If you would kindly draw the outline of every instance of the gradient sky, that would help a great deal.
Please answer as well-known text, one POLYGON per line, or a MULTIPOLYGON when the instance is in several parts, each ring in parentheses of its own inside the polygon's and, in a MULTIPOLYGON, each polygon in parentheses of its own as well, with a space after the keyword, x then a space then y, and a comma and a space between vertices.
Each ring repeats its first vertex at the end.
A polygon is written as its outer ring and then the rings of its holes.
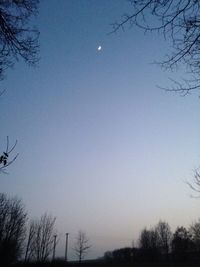
POLYGON ((17 160, 9 168, 9 174, 0 176, 0 190, 12 196, 17 195, 22 198, 31 218, 37 217, 46 211, 57 217, 56 227, 60 240, 57 249, 57 256, 64 256, 65 233, 69 231, 69 259, 74 259, 73 244, 79 228, 85 231, 92 245, 88 258, 102 256, 105 251, 125 246, 130 246, 133 238, 136 242, 141 228, 153 226, 161 219, 167 221, 173 230, 179 225, 188 226, 200 217, 200 200, 190 197, 191 191, 184 181, 192 179, 193 170, 200 164, 199 120, 200 114, 200 100, 197 93, 184 97, 158 89, 157 85, 165 86, 169 85, 168 76, 178 78, 184 74, 179 72, 171 73, 162 71, 157 65, 151 64, 154 60, 161 60, 170 48, 168 43, 158 34, 145 34, 137 28, 126 29, 115 34, 108 34, 112 29, 110 24, 119 19, 123 13, 131 11, 131 5, 125 0, 51 0, 41 1, 39 17, 34 21, 40 31, 40 61, 37 68, 30 68, 22 62, 17 63, 14 69, 7 71, 7 77, 0 86, 7 89, 0 99, 1 132, 0 137, 1 150, 4 150, 7 134, 12 142, 18 140, 16 151, 20 154, 17 160), (98 45, 102 45, 102 51, 97 51, 98 45))

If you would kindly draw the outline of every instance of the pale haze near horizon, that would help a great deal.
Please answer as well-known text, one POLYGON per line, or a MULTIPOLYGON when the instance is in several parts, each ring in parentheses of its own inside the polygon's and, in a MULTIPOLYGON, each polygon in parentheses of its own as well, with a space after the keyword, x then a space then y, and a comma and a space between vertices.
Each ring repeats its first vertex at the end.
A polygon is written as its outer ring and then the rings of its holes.
POLYGON ((161 60, 170 48, 160 34, 145 34, 137 28, 127 28, 114 34, 108 34, 112 29, 110 24, 119 19, 124 12, 131 11, 131 5, 126 1, 77 1, 41 1, 38 18, 34 21, 40 31, 40 61, 37 68, 30 68, 21 62, 17 63, 14 69, 7 71, 7 78, 2 82, 2 86, 6 91, 0 100, 1 116, 1 147, 3 151, 7 134, 12 142, 18 140, 17 151, 20 155, 14 164, 9 167, 9 175, 1 175, 0 180, 1 191, 11 196, 16 195, 23 199, 30 218, 39 217, 43 212, 48 212, 57 218, 56 225, 59 241, 56 252, 56 256, 64 256, 65 233, 69 231, 69 259, 74 259, 73 245, 77 234, 80 229, 86 232, 92 246, 86 258, 94 258, 102 256, 105 251, 131 245, 133 239, 136 245, 140 231, 145 227, 153 226, 160 220, 168 221, 173 231, 178 226, 182 225, 187 227, 199 218, 199 200, 190 197, 191 191, 184 181, 192 180, 193 170, 199 166, 200 158, 199 133, 200 129, 199 118, 200 114, 198 92, 183 98, 177 94, 167 93, 156 86, 170 86, 169 77, 179 78, 185 74, 181 72, 165 72, 151 62, 161 60), (102 50, 96 51, 101 44, 102 50))

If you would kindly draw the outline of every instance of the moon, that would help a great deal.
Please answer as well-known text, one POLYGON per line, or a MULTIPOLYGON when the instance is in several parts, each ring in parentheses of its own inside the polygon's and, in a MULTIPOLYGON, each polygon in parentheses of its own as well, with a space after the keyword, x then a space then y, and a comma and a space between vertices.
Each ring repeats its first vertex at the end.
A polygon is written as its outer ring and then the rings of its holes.
POLYGON ((102 46, 100 44, 97 49, 99 51, 103 50, 102 49, 102 46))

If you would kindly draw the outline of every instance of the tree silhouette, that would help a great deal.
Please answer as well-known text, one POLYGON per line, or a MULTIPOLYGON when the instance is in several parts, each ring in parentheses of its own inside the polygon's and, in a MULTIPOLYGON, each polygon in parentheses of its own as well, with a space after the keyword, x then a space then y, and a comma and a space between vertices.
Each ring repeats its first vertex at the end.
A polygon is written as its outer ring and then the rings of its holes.
POLYGON ((31 221, 29 225, 28 239, 27 241, 25 257, 25 261, 33 260, 36 261, 41 262, 45 262, 48 258, 53 250, 54 235, 55 218, 45 213, 46 214, 42 215, 40 219, 36 219, 31 221))
POLYGON ((119 263, 120 262, 131 262, 133 252, 133 248, 127 247, 119 249, 113 251, 112 254, 112 256, 113 260, 119 263))
POLYGON ((79 263, 81 263, 88 251, 91 246, 90 244, 89 246, 89 240, 84 232, 80 230, 78 233, 76 240, 76 242, 74 248, 75 253, 79 261, 79 263))
POLYGON ((200 191, 200 173, 199 168, 197 169, 195 169, 193 177, 193 180, 190 182, 186 182, 191 189, 196 193, 197 193, 199 194, 193 197, 199 198, 200 196, 199 197, 200 191))
POLYGON ((38 14, 38 6, 39 0, 12 0, 10 1, 0 1, 0 29, 1 33, 0 42, 0 79, 4 79, 4 73, 7 68, 13 66, 15 62, 22 58, 27 64, 34 65, 38 60, 38 39, 39 33, 37 29, 29 26, 31 18, 38 14))
POLYGON ((36 226, 37 228, 36 220, 32 220, 29 222, 29 226, 27 230, 28 232, 26 248, 25 253, 25 262, 27 262, 33 259, 34 257, 34 252, 35 248, 34 250, 35 245, 34 244, 36 236, 36 226))
POLYGON ((153 260, 159 257, 166 258, 168 257, 169 249, 170 251, 171 237, 172 235, 169 224, 163 221, 159 221, 157 225, 149 230, 145 228, 142 230, 139 239, 139 246, 140 250, 144 257, 148 259, 149 260, 153 260))
POLYGON ((139 239, 139 247, 143 258, 147 260, 154 260, 158 257, 159 251, 159 237, 157 232, 152 228, 149 230, 145 228, 141 231, 139 239))
MULTIPOLYGON (((39 32, 36 28, 31 25, 31 18, 37 15, 38 9, 39 0, 4 0, 0 2, 0 81, 5 77, 5 72, 9 67, 13 67, 16 61, 23 59, 29 65, 35 65, 38 60, 38 52, 39 48, 38 43, 39 32)), ((14 156, 14 158, 10 160, 9 158, 10 154, 16 146, 16 142, 10 151, 8 145, 9 141, 7 136, 7 149, 0 156, 0 171, 6 172, 6 168, 15 160, 18 155, 14 156)), ((5 90, 0 90, 0 97, 4 91, 5 90)))
POLYGON ((181 82, 175 81, 174 82, 171 88, 167 88, 166 90, 179 92, 184 95, 185 95, 192 91, 200 88, 200 1, 183 0, 179 1, 175 0, 129 0, 132 7, 132 12, 123 16, 121 21, 113 23, 113 32, 123 29, 127 24, 131 26, 135 25, 137 26, 146 32, 160 32, 167 40, 171 40, 171 44, 173 48, 172 52, 160 63, 163 68, 171 69, 183 63, 190 74, 190 78, 182 80, 181 82))
POLYGON ((13 151, 15 148, 17 144, 17 139, 14 144, 14 145, 10 147, 9 144, 9 139, 7 135, 7 142, 5 151, 0 155, 0 172, 6 173, 6 171, 7 167, 15 161, 18 156, 18 154, 17 154, 12 158, 10 160, 10 156, 13 151))
POLYGON ((191 240, 193 241, 195 248, 195 249, 199 254, 200 250, 200 218, 198 221, 192 224, 189 230, 189 232, 191 236, 191 240))
POLYGON ((158 247, 160 251, 160 253, 165 255, 167 256, 169 252, 170 248, 171 241, 172 235, 172 233, 170 227, 168 223, 163 221, 158 221, 160 222, 156 225, 155 230, 157 234, 158 238, 158 247))
POLYGON ((13 198, 9 198, 4 194, 0 193, 0 258, 1 262, 0 262, 3 266, 14 262, 22 255, 23 243, 25 239, 26 229, 26 224, 27 214, 25 210, 24 206, 21 200, 15 197, 13 198))
POLYGON ((177 228, 173 235, 172 242, 172 253, 176 259, 183 260, 187 259, 187 255, 191 248, 192 248, 192 244, 193 244, 191 239, 191 235, 190 235, 188 230, 184 227, 177 227, 177 228))

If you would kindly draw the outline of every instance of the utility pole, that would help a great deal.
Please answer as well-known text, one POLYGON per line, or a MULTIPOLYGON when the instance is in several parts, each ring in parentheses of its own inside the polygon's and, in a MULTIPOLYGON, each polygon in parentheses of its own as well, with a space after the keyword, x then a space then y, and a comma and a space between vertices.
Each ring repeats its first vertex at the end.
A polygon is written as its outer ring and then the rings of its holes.
POLYGON ((55 258, 56 244, 56 241, 57 235, 54 235, 54 239, 53 252, 53 257, 52 259, 54 262, 55 258))
POLYGON ((66 233, 66 240, 65 253, 65 259, 66 263, 68 260, 67 256, 68 248, 68 239, 69 233, 66 233))

